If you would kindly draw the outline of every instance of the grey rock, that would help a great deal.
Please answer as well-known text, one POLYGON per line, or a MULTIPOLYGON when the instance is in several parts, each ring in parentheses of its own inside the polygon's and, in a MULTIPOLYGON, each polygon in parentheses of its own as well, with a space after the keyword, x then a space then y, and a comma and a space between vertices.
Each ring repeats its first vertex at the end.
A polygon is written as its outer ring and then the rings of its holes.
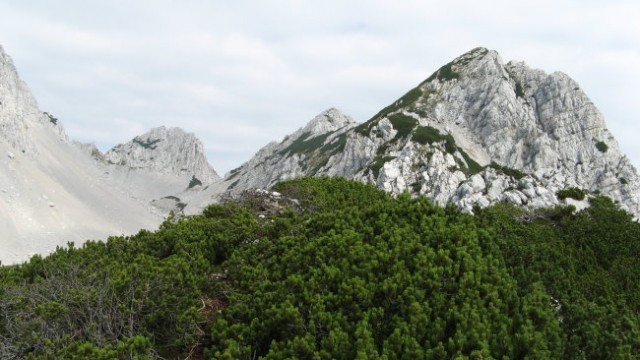
POLYGON ((142 228, 153 229, 161 223, 164 217, 147 203, 137 200, 128 188, 106 180, 102 177, 103 169, 83 151, 69 140, 59 120, 41 111, 25 84, 20 80, 12 61, 0 47, 0 151, 9 155, 0 159, 0 198, 0 261, 5 264, 23 261, 33 254, 45 254, 72 241, 78 245, 89 239, 103 239, 110 235, 131 234, 142 228))
MULTIPOLYGON (((3 263, 24 259, 29 253, 45 253, 70 239, 78 244, 86 239, 156 227, 170 211, 184 215, 195 214, 222 197, 236 196, 246 190, 267 189, 279 181, 305 176, 339 176, 373 184, 395 195, 405 192, 426 196, 438 204, 454 204, 467 212, 501 202, 530 207, 549 207, 561 204, 573 205, 580 209, 588 205, 588 200, 558 199, 556 193, 564 188, 579 187, 592 195, 598 193, 609 196, 638 218, 640 214, 640 182, 636 170, 622 153, 616 141, 606 127, 604 118, 575 81, 563 73, 546 74, 521 62, 504 63, 497 52, 481 48, 474 49, 452 61, 368 121, 361 124, 334 108, 324 111, 280 142, 269 143, 244 164, 220 178, 207 161, 202 143, 194 135, 177 128, 156 128, 102 154, 94 144, 71 143, 58 119, 41 111, 25 84, 20 81, 11 60, 0 47, 0 150, 7 154, 0 162, 0 233, 16 239, 0 244, 3 263)), ((260 190, 276 203, 281 195, 260 190)))
MULTIPOLYGON (((173 208, 184 208, 187 204, 173 200, 172 195, 186 189, 193 183, 192 189, 203 189, 203 185, 219 181, 219 177, 206 161, 202 144, 192 135, 178 129, 155 129, 103 155, 94 144, 83 144, 70 141, 58 119, 41 111, 25 84, 20 80, 12 61, 0 46, 0 151, 8 154, 0 160, 0 261, 5 264, 23 261, 33 254, 45 254, 72 241, 78 246, 88 239, 104 239, 109 235, 131 234, 143 229, 155 230, 173 208)), ((203 196, 190 195, 191 202, 203 196)))
POLYGON ((473 205, 486 206, 498 202, 539 207, 553 206, 562 203, 556 196, 556 191, 569 187, 576 187, 609 196, 637 217, 640 213, 640 184, 636 170, 621 152, 616 141, 607 129, 602 115, 574 80, 562 73, 547 74, 541 70, 531 69, 523 61, 504 64, 497 52, 478 47, 459 57, 436 72, 428 79, 366 123, 357 124, 334 109, 315 118, 304 128, 290 135, 281 143, 271 143, 246 163, 226 176, 224 181, 232 192, 258 187, 267 188, 278 181, 303 176, 341 176, 375 184, 380 188, 397 195, 404 191, 425 195, 440 204, 453 203, 470 212, 473 205), (305 144, 306 148, 292 149, 291 144, 305 144), (341 120, 334 123, 327 120, 330 116, 341 120))
POLYGON ((179 128, 157 127, 142 135, 138 136, 126 143, 115 146, 104 155, 104 159, 109 163, 136 169, 142 169, 154 171, 163 174, 169 174, 189 178, 194 177, 201 182, 207 184, 212 183, 220 179, 215 171, 208 162, 205 153, 203 144, 194 134, 186 132, 179 128))
POLYGON ((64 141, 68 139, 61 125, 51 122, 50 117, 40 110, 36 101, 26 85, 19 77, 17 71, 11 58, 5 52, 0 45, 0 137, 10 145, 14 153, 21 153, 34 158, 39 154, 30 134, 31 129, 35 127, 43 127, 64 141))

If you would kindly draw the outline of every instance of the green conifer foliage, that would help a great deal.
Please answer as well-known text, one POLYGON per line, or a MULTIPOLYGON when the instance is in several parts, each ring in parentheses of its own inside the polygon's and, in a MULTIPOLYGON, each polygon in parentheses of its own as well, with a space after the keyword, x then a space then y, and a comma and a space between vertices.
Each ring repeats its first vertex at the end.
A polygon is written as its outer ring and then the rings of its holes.
POLYGON ((640 351, 639 224, 606 197, 592 198, 590 207, 577 213, 571 206, 536 211, 501 205, 475 210, 475 217, 451 207, 434 206, 426 198, 403 195, 393 198, 369 185, 337 178, 303 178, 276 185, 283 199, 297 199, 278 203, 246 193, 242 199, 208 207, 201 215, 166 221, 156 232, 142 231, 131 237, 111 237, 105 242, 88 241, 81 247, 67 246, 46 257, 35 256, 24 264, 0 268, 0 358, 34 358, 151 359, 155 358, 264 359, 436 359, 448 358, 573 359, 634 358, 640 351))

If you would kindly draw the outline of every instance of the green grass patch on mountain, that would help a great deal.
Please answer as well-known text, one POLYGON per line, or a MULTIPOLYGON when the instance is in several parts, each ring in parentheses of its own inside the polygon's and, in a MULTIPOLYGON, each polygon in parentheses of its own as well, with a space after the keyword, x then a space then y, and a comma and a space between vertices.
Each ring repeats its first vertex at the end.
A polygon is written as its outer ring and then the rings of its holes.
POLYGON ((384 166, 384 164, 396 158, 393 156, 383 156, 379 155, 374 158, 374 159, 369 167, 372 172, 374 176, 374 178, 377 178, 379 174, 380 169, 384 166))
POLYGON ((412 136, 412 140, 416 142, 424 145, 431 144, 445 140, 439 130, 430 126, 418 126, 412 136))
POLYGON ((504 166, 498 164, 492 161, 489 167, 493 168, 502 173, 508 176, 510 176, 518 180, 524 178, 527 174, 517 169, 504 166))
POLYGON ((342 152, 345 149, 347 141, 347 133, 343 133, 339 135, 329 143, 327 143, 321 148, 321 152, 326 153, 334 154, 342 152))
POLYGON ((559 199, 563 200, 569 198, 571 198, 577 200, 584 200, 587 194, 588 193, 584 190, 576 187, 571 187, 557 191, 556 195, 559 199))
POLYGON ((57 125, 58 121, 58 119, 51 114, 47 112, 43 112, 43 114, 47 116, 49 120, 52 124, 57 125))
POLYGON ((323 145, 326 140, 333 132, 330 132, 311 137, 311 133, 306 132, 299 137, 295 140, 287 147, 278 152, 279 155, 294 154, 307 154, 314 151, 318 149, 323 145))
POLYGON ((460 78, 459 77, 459 73, 453 69, 454 63, 450 62, 443 66, 435 72, 428 78, 426 79, 424 83, 432 81, 436 79, 443 81, 448 81, 460 78))
POLYGON ((482 166, 469 156, 463 149, 458 147, 458 150, 464 159, 466 163, 467 173, 469 175, 473 175, 478 173, 482 171, 485 167, 482 166))
POLYGON ((412 140, 423 145, 444 142, 444 146, 447 153, 453 154, 457 149, 456 145, 455 140, 451 134, 444 135, 437 129, 433 127, 429 126, 418 126, 414 132, 412 136, 412 140))
POLYGON ((394 114, 389 116, 389 120, 394 128, 397 132, 394 138, 394 141, 397 140, 408 137, 408 136, 417 125, 418 121, 413 117, 402 114, 394 114))
POLYGON ((516 97, 520 98, 524 98, 525 96, 524 89, 522 85, 519 81, 516 81, 515 84, 515 91, 516 97))
POLYGON ((442 81, 447 81, 459 78, 459 74, 454 70, 453 69, 453 64, 451 63, 447 63, 449 64, 444 65, 438 72, 437 78, 442 81))
POLYGON ((356 132, 364 136, 368 136, 373 125, 380 119, 386 116, 391 113, 396 111, 402 108, 406 108, 417 101, 423 94, 421 87, 417 87, 412 89, 400 98, 393 103, 389 105, 381 110, 370 119, 366 122, 356 127, 356 132))
POLYGON ((151 139, 141 140, 141 139, 137 137, 133 139, 133 143, 137 144, 142 147, 146 149, 151 149, 153 150, 157 148, 156 144, 163 140, 161 139, 151 139))
POLYGON ((412 140, 423 145, 438 143, 444 143, 444 148, 447 153, 452 154, 459 152, 464 159, 465 163, 459 162, 459 165, 466 174, 471 175, 478 173, 484 169, 484 168, 474 160, 461 148, 457 146, 454 137, 450 134, 443 135, 438 129, 430 126, 418 126, 412 136, 412 140))

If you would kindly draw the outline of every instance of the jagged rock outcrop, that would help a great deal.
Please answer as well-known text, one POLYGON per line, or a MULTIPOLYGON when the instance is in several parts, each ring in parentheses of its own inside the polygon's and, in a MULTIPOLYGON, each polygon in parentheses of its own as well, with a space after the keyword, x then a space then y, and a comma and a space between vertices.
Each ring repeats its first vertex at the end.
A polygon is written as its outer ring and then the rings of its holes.
POLYGON ((317 123, 329 123, 324 113, 307 125, 326 130, 309 133, 301 129, 279 144, 271 143, 261 150, 247 163, 230 173, 224 180, 232 193, 251 188, 266 188, 280 180, 306 175, 323 175, 340 176, 375 183, 381 188, 395 194, 405 191, 424 195, 441 204, 454 203, 469 211, 475 204, 483 206, 502 201, 522 205, 545 207, 565 202, 557 198, 557 191, 574 186, 593 194, 599 193, 612 197, 625 209, 636 215, 640 214, 640 184, 636 170, 621 152, 616 141, 606 128, 604 118, 575 81, 562 73, 547 74, 542 71, 531 69, 521 62, 504 63, 497 53, 483 48, 477 48, 446 64, 425 81, 363 124, 345 122, 339 127, 317 127, 317 123))
POLYGON ((151 130, 144 134, 136 137, 129 142, 115 146, 104 155, 104 159, 109 163, 136 169, 141 169, 193 179, 194 183, 212 183, 221 179, 210 165, 207 160, 202 142, 193 133, 188 133, 179 128, 167 128, 163 126, 151 130))
POLYGON ((342 135, 358 124, 350 117, 343 114, 333 107, 319 114, 304 127, 289 135, 280 143, 272 142, 259 151, 250 161, 240 167, 230 171, 225 179, 228 184, 228 190, 241 190, 265 188, 278 181, 317 174, 323 168, 331 175, 341 175, 341 173, 331 174, 331 168, 328 163, 333 156, 343 151, 342 135))

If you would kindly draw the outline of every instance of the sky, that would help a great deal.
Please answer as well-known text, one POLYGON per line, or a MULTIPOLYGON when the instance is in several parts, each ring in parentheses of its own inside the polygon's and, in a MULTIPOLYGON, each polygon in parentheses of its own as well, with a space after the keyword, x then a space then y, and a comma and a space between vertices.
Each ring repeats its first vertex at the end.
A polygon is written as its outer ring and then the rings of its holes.
POLYGON ((104 151, 158 126, 178 126, 197 135, 203 141, 209 161, 221 175, 247 161, 263 146, 299 129, 322 111, 334 106, 361 123, 428 77, 433 71, 474 47, 482 46, 498 51, 504 61, 517 60, 547 72, 562 71, 575 79, 604 115, 609 128, 636 167, 640 164, 640 124, 638 107, 640 103, 640 1, 635 0, 437 1, 386 0, 348 1, 265 0, 261 1, 175 0, 68 0, 64 1, 0 0, 0 45, 12 57, 20 75, 34 94, 41 108, 59 119, 72 139, 95 143, 104 151))

